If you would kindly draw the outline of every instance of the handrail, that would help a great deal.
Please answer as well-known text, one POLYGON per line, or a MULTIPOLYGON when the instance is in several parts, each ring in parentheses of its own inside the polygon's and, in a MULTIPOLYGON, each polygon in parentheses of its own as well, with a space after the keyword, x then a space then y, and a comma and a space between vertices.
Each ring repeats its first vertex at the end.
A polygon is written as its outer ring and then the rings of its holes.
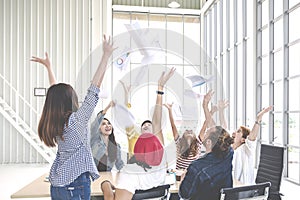
POLYGON ((4 83, 6 83, 9 87, 10 88, 14 91, 12 92, 15 92, 16 96, 16 98, 18 97, 23 100, 23 101, 30 109, 33 113, 37 115, 38 114, 37 110, 33 107, 32 106, 24 97, 19 94, 19 93, 10 82, 6 80, 4 76, 1 73, 0 76, 2 80, 3 78, 4 83))

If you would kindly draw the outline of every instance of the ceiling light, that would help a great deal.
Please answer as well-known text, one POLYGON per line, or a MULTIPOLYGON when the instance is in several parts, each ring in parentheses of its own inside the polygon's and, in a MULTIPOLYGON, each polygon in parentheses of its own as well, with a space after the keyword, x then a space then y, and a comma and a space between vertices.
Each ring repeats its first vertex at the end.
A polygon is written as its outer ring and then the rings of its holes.
POLYGON ((168 7, 173 8, 179 8, 180 6, 180 4, 178 2, 174 1, 170 2, 168 5, 168 7))

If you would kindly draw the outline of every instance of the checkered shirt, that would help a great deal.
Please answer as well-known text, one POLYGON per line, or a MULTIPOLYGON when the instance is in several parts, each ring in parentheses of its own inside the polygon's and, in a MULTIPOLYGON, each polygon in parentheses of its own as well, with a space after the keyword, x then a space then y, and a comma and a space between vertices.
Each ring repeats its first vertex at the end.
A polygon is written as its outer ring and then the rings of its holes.
POLYGON ((93 85, 88 88, 88 92, 86 96, 84 101, 81 106, 77 111, 72 113, 69 118, 68 127, 64 126, 63 138, 64 136, 64 141, 57 137, 58 149, 57 153, 53 164, 50 170, 50 174, 49 179, 53 187, 54 186, 64 186, 68 185, 74 181, 80 175, 85 172, 89 172, 93 180, 99 178, 99 174, 95 165, 88 140, 88 122, 98 101, 99 88, 93 85))

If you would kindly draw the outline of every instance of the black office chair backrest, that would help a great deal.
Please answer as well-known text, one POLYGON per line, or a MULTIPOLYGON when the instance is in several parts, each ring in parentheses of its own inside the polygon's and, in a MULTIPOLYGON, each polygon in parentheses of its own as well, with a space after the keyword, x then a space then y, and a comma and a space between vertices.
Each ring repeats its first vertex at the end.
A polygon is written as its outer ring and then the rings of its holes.
POLYGON ((269 196, 273 195, 273 197, 269 199, 281 199, 280 196, 280 188, 282 177, 283 166, 284 152, 284 147, 274 146, 273 145, 261 144, 260 157, 260 159, 255 183, 260 183, 269 181, 272 184, 270 188, 269 196))
POLYGON ((270 189, 271 183, 269 182, 264 182, 266 183, 262 183, 253 185, 243 186, 231 188, 222 188, 220 192, 221 192, 220 200, 246 200, 250 199, 261 200, 267 200, 269 192, 269 187, 270 189))
POLYGON ((170 186, 171 185, 167 184, 165 185, 164 185, 156 187, 146 190, 136 190, 134 195, 133 196, 132 200, 137 200, 150 199, 154 198, 167 199, 168 194, 170 186))

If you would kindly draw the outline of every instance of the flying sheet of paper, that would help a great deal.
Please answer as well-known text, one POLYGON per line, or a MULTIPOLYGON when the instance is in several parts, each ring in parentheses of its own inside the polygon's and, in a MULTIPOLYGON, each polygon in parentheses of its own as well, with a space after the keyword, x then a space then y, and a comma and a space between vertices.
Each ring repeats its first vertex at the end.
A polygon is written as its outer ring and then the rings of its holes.
POLYGON ((122 71, 125 71, 126 70, 131 57, 130 50, 128 47, 125 47, 121 54, 113 63, 114 66, 122 71))
POLYGON ((116 125, 117 125, 121 128, 124 128, 129 127, 135 125, 135 118, 131 112, 125 107, 121 105, 116 103, 114 107, 113 108, 115 118, 114 118, 116 125))
POLYGON ((140 25, 139 25, 138 21, 133 22, 135 23, 129 24, 124 24, 132 38, 136 44, 140 52, 143 56, 143 57, 140 64, 145 65, 153 63, 154 61, 158 62, 163 57, 164 53, 159 42, 158 37, 157 35, 153 36, 149 31, 141 29, 140 25))
POLYGON ((207 78, 204 77, 199 75, 193 75, 185 77, 190 80, 192 83, 192 87, 200 86, 204 84, 213 80, 214 78, 215 77, 211 76, 207 78))

